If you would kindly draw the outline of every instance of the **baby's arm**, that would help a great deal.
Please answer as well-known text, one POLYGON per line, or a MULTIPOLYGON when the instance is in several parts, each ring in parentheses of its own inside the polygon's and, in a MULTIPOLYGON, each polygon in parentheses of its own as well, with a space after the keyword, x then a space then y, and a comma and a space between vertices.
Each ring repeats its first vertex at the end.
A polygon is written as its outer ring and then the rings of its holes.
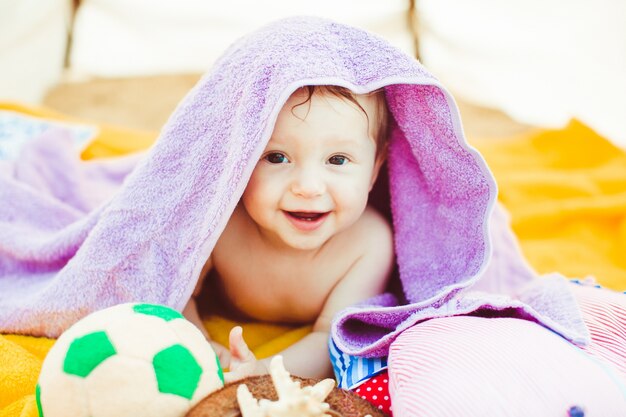
POLYGON ((228 367, 230 362, 230 352, 226 347, 212 340, 211 339, 200 317, 196 302, 196 296, 200 293, 205 278, 212 267, 212 260, 210 256, 201 271, 200 275, 192 296, 183 310, 182 313, 185 318, 196 326, 202 332, 205 337, 211 344, 217 355, 223 367, 228 367))
POLYGON ((328 347, 328 341, 332 319, 338 312, 347 307, 382 293, 386 287, 389 276, 393 267, 393 240, 391 228, 387 222, 377 213, 369 218, 365 226, 368 232, 363 253, 346 274, 335 286, 329 295, 321 313, 314 325, 311 333, 282 352, 286 369, 298 376, 322 378, 332 376, 332 366, 329 358, 328 347))
MULTIPOLYGON (((300 377, 321 378, 332 376, 332 366, 329 358, 328 343, 331 322, 336 313, 349 306, 384 292, 393 264, 393 241, 391 228, 381 216, 377 214, 369 218, 365 226, 368 232, 363 253, 346 274, 335 286, 329 295, 320 315, 314 324, 312 332, 299 341, 280 353, 283 356, 285 367, 289 372, 300 377)), ((270 358, 257 361, 247 347, 241 336, 241 332, 231 332, 230 349, 232 357, 231 370, 225 378, 232 381, 248 375, 268 372, 270 358)))

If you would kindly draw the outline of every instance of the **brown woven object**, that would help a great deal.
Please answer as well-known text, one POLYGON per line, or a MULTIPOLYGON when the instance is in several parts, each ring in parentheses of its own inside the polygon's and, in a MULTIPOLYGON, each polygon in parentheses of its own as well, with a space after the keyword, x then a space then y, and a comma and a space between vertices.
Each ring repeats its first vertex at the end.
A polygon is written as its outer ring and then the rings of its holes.
MULTIPOLYGON (((237 399, 237 388, 241 383, 246 384, 253 396, 258 399, 264 398, 273 401, 278 399, 276 391, 269 375, 247 377, 240 381, 228 384, 223 388, 210 394, 187 413, 186 417, 241 417, 237 399)), ((325 400, 330 406, 330 410, 326 413, 334 417, 363 417, 369 414, 373 417, 383 417, 388 416, 368 402, 352 392, 346 390, 334 388, 325 400)), ((310 379, 303 379, 292 375, 293 380, 301 382, 302 387, 315 385, 320 380, 310 379)))

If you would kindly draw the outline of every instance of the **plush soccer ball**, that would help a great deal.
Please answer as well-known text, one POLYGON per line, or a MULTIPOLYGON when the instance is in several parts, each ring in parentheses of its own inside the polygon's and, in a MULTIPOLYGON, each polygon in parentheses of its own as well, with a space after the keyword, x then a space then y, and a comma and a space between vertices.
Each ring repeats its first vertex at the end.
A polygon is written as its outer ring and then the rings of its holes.
POLYGON ((80 320, 61 335, 44 360, 37 387, 36 394, 40 417, 103 417, 142 416, 165 417, 184 416, 189 409, 209 393, 223 387, 223 373, 216 355, 200 331, 175 310, 160 305, 128 303, 119 305, 96 312, 80 320))

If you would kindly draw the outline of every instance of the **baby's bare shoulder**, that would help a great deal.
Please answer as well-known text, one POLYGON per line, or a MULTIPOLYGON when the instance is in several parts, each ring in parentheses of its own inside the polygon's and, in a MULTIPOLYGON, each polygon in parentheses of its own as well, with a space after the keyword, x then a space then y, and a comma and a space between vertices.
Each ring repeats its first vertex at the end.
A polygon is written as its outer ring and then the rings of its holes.
POLYGON ((371 207, 367 207, 362 215, 352 226, 331 238, 322 254, 324 258, 329 257, 334 259, 337 263, 353 265, 358 259, 373 251, 380 250, 381 246, 391 248, 392 246, 392 230, 390 225, 386 219, 377 211, 371 207), (337 257, 337 253, 341 253, 342 257, 337 257))
POLYGON ((349 252, 357 255, 352 258, 349 268, 336 283, 328 297, 325 305, 315 324, 314 329, 328 330, 333 317, 342 309, 379 294, 383 293, 393 267, 394 258, 392 228, 384 217, 372 208, 368 208, 361 217, 343 237, 344 243, 350 246, 351 251, 335 252, 335 258, 337 253, 344 253, 349 252))
MULTIPOLYGON (((393 241, 393 234, 391 225, 383 215, 373 208, 368 207, 357 222, 341 236, 340 241, 331 252, 335 258, 337 253, 344 253, 343 260, 351 263, 351 269, 361 269, 363 264, 376 270, 386 270, 391 263, 394 256, 393 241), (339 247, 342 251, 336 251, 339 247)), ((375 271, 373 279, 379 279, 379 274, 375 271)))
POLYGON ((372 246, 379 247, 382 245, 392 245, 393 234, 392 233, 392 227, 386 218, 375 209, 368 206, 360 218, 356 223, 353 231, 354 237, 358 237, 362 246, 371 248, 372 246))

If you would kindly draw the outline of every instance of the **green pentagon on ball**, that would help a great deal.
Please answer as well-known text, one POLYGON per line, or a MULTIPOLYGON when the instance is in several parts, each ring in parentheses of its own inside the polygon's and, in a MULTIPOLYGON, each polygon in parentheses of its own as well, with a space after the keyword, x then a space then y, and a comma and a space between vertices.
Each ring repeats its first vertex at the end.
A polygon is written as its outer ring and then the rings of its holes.
POLYGON ((36 386, 36 403, 39 417, 44 417, 43 411, 41 403, 41 389, 39 383, 36 386))
POLYGON ((215 359, 217 367, 217 370, 218 376, 223 386, 225 383, 223 370, 217 354, 215 354, 215 359))
POLYGON ((63 369, 65 373, 75 375, 85 378, 101 363, 108 358, 116 353, 115 348, 104 331, 97 331, 75 339, 72 342, 69 347, 64 360, 63 369))
POLYGON ((152 304, 137 304, 133 306, 133 311, 137 313, 142 314, 149 315, 161 318, 167 322, 175 319, 184 318, 182 314, 170 308, 165 306, 152 304))
POLYGON ((202 373, 202 369, 190 351, 185 347, 179 344, 175 344, 157 353, 153 359, 153 366, 157 380, 158 388, 161 393, 167 393, 177 395, 184 398, 191 399, 198 385, 202 373))

